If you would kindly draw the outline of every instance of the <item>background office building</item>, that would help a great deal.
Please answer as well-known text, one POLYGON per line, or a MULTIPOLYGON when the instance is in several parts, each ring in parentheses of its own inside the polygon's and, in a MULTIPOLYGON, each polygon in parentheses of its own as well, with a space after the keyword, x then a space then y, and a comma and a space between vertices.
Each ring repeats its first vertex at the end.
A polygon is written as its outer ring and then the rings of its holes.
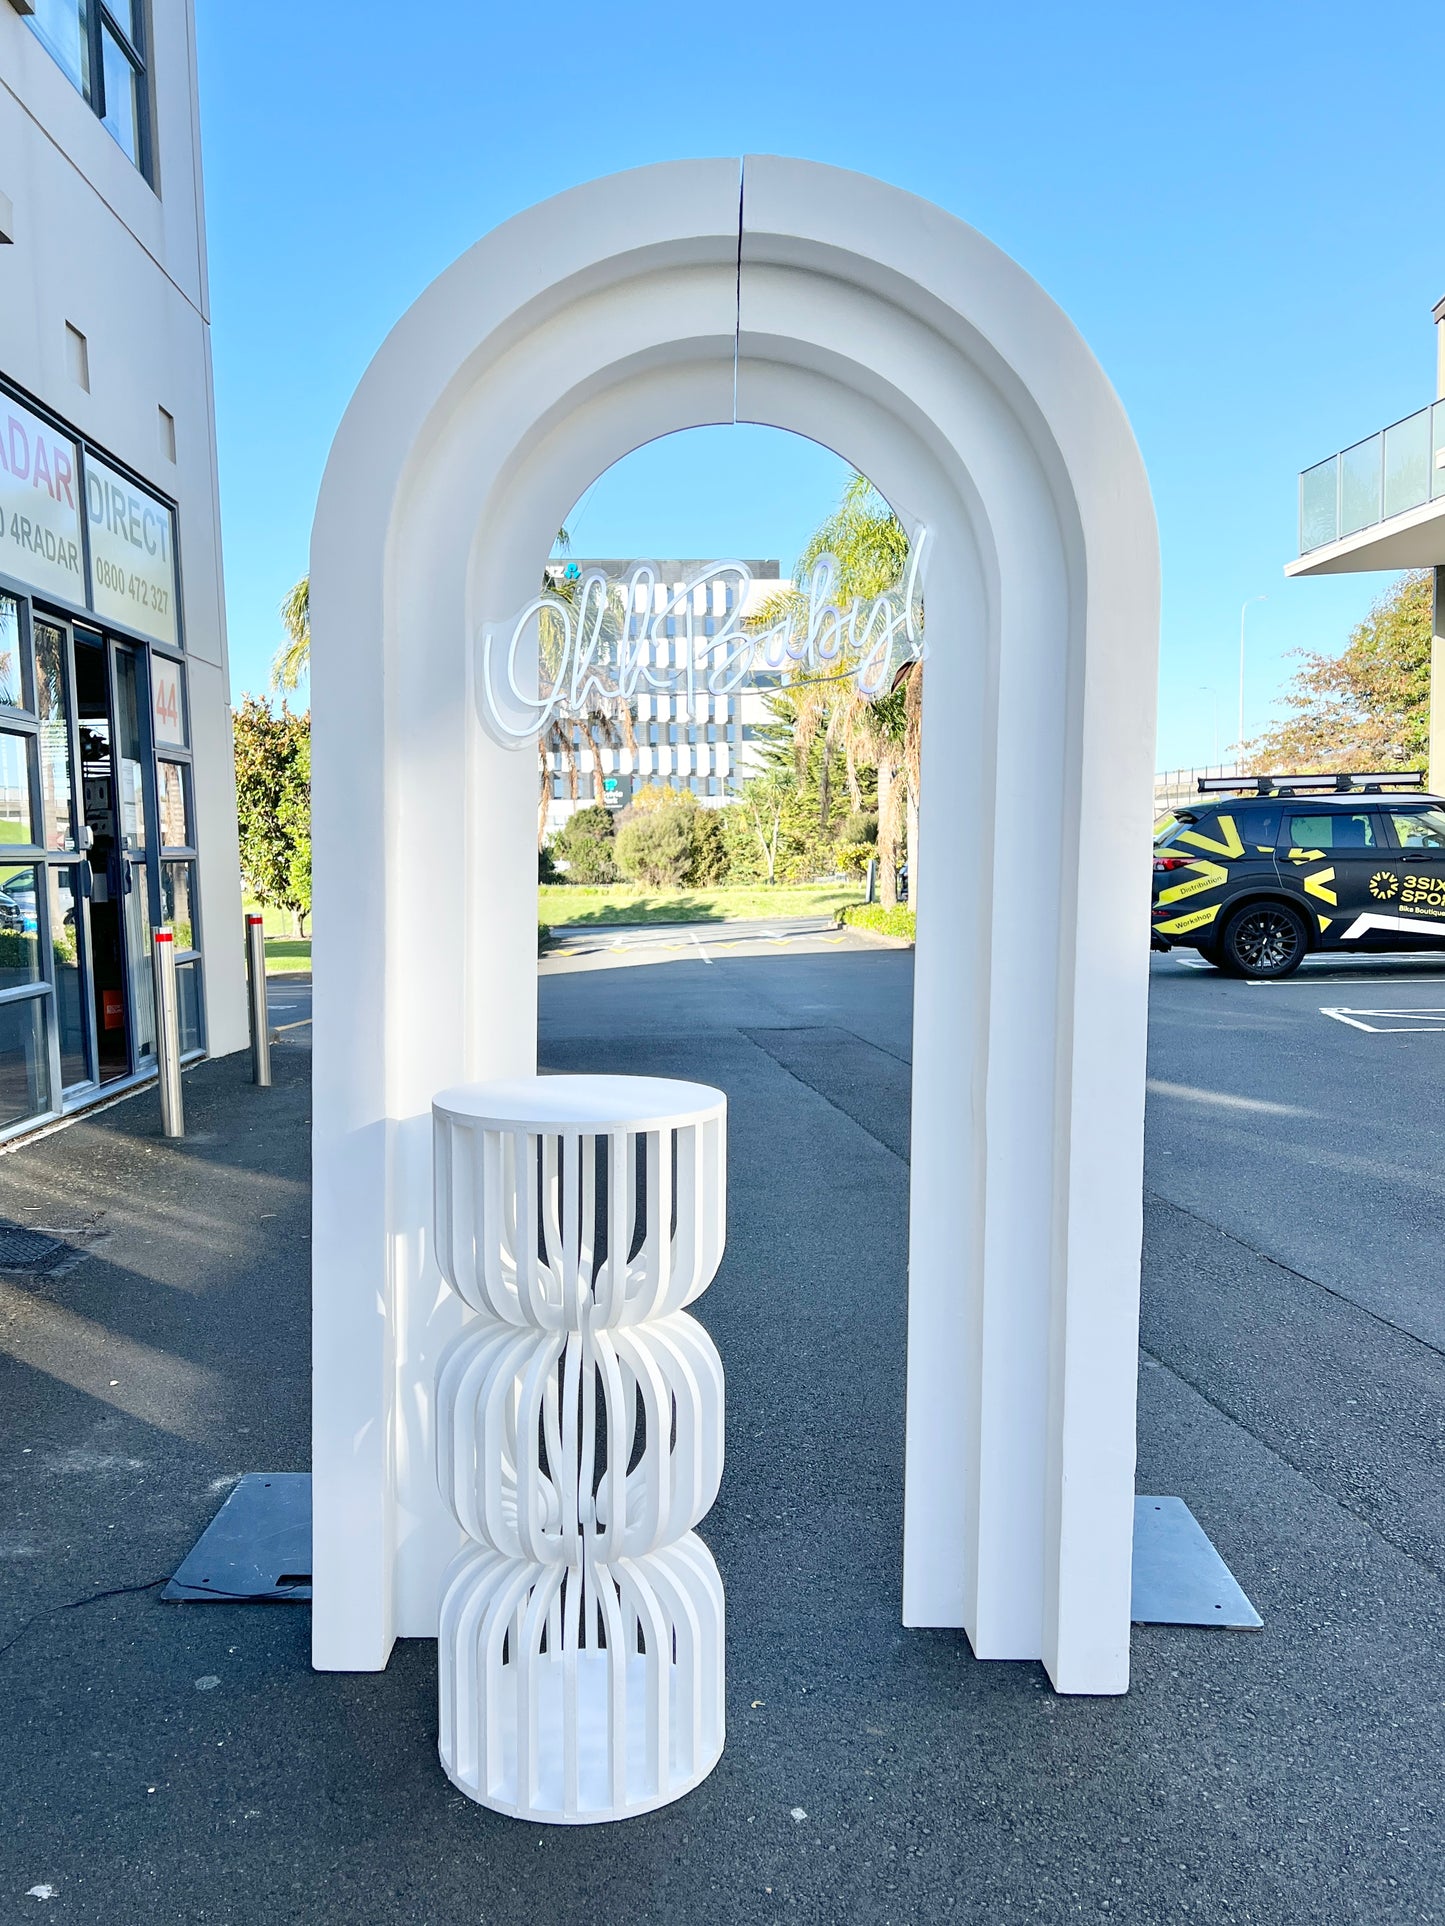
POLYGON ((220 1054, 245 1043, 245 1010, 192 11, 189 0, 0 0, 0 844, 0 1135, 110 1094, 155 1068, 151 932, 160 921, 173 925, 180 967, 183 1050, 220 1054))
MULTIPOLYGON (((637 787, 652 785, 690 791, 703 805, 722 806, 734 796, 739 785, 757 772, 757 730, 773 721, 766 705, 766 687, 781 678, 759 675, 742 691, 726 696, 702 695, 690 704, 683 693, 639 693, 632 706, 635 753, 616 730, 594 732, 590 743, 579 728, 571 730, 571 758, 556 746, 546 751, 551 790, 546 828, 553 832, 577 809, 599 802, 621 809, 637 787)), ((718 631, 734 607, 734 585, 723 580, 696 585, 692 591, 694 633, 708 638, 718 631)), ((685 583, 719 564, 697 560, 660 562, 653 606, 655 614, 678 603, 685 583)), ((682 664, 686 616, 668 615, 644 662, 647 668, 673 670, 682 664)), ((746 618, 772 596, 791 587, 774 559, 747 562, 753 579, 746 589, 742 611, 746 618)), ((575 560, 565 557, 548 563, 548 574, 555 580, 568 571, 600 570, 610 581, 623 582, 634 563, 612 559, 575 560)))

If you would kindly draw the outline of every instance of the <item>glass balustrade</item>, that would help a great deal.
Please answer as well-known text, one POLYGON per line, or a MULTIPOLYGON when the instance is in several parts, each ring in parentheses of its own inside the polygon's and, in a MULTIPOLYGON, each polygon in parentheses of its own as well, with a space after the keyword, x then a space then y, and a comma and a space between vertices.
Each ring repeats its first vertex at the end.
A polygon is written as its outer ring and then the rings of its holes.
POLYGON ((1445 497, 1445 403, 1444 399, 1302 472, 1299 479, 1299 547, 1302 555, 1445 497))

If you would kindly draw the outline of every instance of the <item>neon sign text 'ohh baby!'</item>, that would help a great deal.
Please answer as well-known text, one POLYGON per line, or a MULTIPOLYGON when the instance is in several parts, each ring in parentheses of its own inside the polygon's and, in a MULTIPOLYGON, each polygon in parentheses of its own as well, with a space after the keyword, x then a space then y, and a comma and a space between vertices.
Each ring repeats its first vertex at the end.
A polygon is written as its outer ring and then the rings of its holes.
POLYGON ((638 562, 618 584, 594 567, 579 575, 570 598, 543 591, 510 622, 482 626, 480 694, 485 720, 502 742, 519 748, 555 722, 579 721, 601 708, 653 693, 681 697, 694 716, 699 703, 766 681, 853 680, 866 698, 885 693, 902 664, 925 658, 919 578, 928 531, 920 526, 912 537, 907 575, 900 586, 841 608, 832 600, 840 571, 833 555, 820 555, 779 619, 763 627, 746 627, 744 609, 753 574, 737 560, 712 564, 681 587, 660 586, 656 565, 638 562), (725 611, 707 632, 718 586, 725 611))

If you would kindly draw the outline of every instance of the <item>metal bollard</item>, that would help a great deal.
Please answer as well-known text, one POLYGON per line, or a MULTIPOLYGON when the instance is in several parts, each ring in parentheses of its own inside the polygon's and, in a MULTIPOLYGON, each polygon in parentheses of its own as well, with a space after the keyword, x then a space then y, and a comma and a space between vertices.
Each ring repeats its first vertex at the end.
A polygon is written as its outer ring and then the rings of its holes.
POLYGON ((867 865, 865 902, 870 905, 876 901, 877 859, 870 859, 867 865))
POLYGON ((246 913, 246 940, 252 1068, 252 1082, 259 1086, 271 1086, 270 1039, 264 940, 264 917, 258 913, 246 913))
POLYGON ((168 1139, 184 1136, 184 1125, 180 1054, 178 993, 173 931, 167 926, 153 932, 153 953, 158 1075, 163 1133, 168 1139))

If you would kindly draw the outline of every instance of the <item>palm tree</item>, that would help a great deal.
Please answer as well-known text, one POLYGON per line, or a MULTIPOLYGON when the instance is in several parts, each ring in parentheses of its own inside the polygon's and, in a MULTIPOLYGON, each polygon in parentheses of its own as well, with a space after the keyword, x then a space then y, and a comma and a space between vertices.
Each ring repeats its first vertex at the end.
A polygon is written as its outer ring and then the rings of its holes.
POLYGON ((301 577, 292 587, 280 605, 280 615, 286 639, 273 658, 271 677, 272 687, 283 694, 294 692, 309 673, 310 628, 309 609, 309 574, 301 577))
MULTIPOLYGON (((271 676, 272 687, 281 693, 292 693, 309 674, 310 630, 309 595, 309 573, 300 577, 283 599, 279 611, 286 639, 273 657, 271 676)), ((556 545, 565 551, 570 545, 569 533, 564 527, 558 531, 556 545)), ((543 588, 552 586, 544 573, 543 588)))
MULTIPOLYGON (((886 693, 867 695, 851 674, 825 679, 795 677, 785 686, 795 720, 793 742, 800 773, 820 732, 823 736, 822 812, 827 821, 829 764, 834 753, 841 753, 850 800, 855 809, 862 808, 861 768, 874 767, 878 788, 880 896, 885 907, 896 905, 898 858, 905 824, 911 876, 916 877, 922 665, 916 661, 903 664, 886 693)), ((803 581, 823 554, 832 555, 837 565, 835 596, 840 606, 871 600, 903 583, 908 567, 909 541, 902 523, 865 477, 856 472, 847 484, 838 508, 819 526, 798 559, 794 580, 803 581)), ((807 595, 797 586, 769 598, 749 625, 764 628, 790 614, 805 620, 807 595)))

